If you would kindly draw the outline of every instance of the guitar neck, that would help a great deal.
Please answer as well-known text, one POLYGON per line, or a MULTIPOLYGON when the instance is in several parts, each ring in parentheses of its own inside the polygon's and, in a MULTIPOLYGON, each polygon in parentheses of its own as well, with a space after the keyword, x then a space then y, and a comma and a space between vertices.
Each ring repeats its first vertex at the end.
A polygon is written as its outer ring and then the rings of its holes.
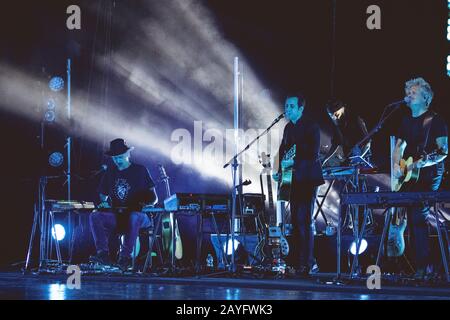
POLYGON ((273 195, 272 188, 271 179, 270 175, 267 175, 267 181, 268 195, 269 209, 272 210, 274 209, 273 195))

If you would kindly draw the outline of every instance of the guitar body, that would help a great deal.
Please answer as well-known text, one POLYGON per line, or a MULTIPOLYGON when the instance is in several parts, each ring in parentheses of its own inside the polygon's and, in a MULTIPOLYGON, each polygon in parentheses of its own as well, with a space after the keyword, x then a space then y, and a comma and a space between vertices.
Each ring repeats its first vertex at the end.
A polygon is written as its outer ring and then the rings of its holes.
MULTIPOLYGON (((280 201, 290 201, 290 197, 293 178, 293 166, 291 166, 286 168, 282 168, 281 176, 279 181, 278 190, 278 194, 277 199, 280 201)), ((283 160, 293 160, 296 154, 296 145, 293 145, 286 153, 283 158, 283 160)))
POLYGON ((393 190, 397 192, 400 191, 400 190, 404 183, 410 182, 414 183, 418 181, 420 173, 420 169, 415 167, 413 157, 409 157, 408 159, 401 159, 400 163, 400 167, 403 174, 402 176, 396 179, 394 177, 394 183, 393 190))
MULTIPOLYGON (((161 233, 162 239, 162 244, 164 252, 166 252, 169 257, 171 256, 173 251, 172 240, 172 227, 174 231, 175 245, 175 258, 179 260, 183 258, 183 250, 181 238, 176 218, 174 217, 173 213, 167 213, 163 215, 161 220, 162 225, 162 229, 161 233), (173 216, 173 227, 172 225, 171 216, 173 216)), ((169 183, 169 179, 163 166, 159 164, 160 179, 164 182, 166 189, 166 196, 170 197, 171 195, 169 183)))
MULTIPOLYGON (((406 159, 401 159, 399 163, 402 174, 402 176, 398 178, 394 177, 393 182, 393 191, 399 191, 404 183, 409 182, 415 183, 418 181, 420 174, 420 169, 416 165, 417 161, 414 161, 414 157, 409 157, 406 159)), ((435 161, 436 157, 442 155, 442 152, 438 150, 439 151, 434 151, 419 158, 423 160, 428 160, 435 161)))
MULTIPOLYGON (((169 257, 172 254, 171 233, 172 226, 171 225, 170 213, 165 213, 167 214, 163 214, 162 221, 162 241, 163 249, 169 257)), ((179 231, 178 225, 176 220, 174 220, 175 224, 174 228, 175 230, 175 256, 178 260, 182 259, 183 255, 183 250, 181 238, 179 231)))
POLYGON ((402 218, 396 219, 393 218, 391 223, 389 227, 388 239, 387 244, 387 257, 399 257, 403 255, 405 249, 404 232, 407 226, 407 222, 404 216, 402 218), (395 223, 394 224, 394 220, 400 220, 395 223))

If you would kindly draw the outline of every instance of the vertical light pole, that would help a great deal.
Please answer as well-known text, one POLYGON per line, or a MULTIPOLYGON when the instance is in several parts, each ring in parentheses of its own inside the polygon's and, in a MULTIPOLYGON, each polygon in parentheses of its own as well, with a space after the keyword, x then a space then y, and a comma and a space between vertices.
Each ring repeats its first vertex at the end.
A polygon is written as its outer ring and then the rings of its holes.
MULTIPOLYGON (((71 126, 70 128, 71 120, 71 60, 70 57, 67 61, 67 114, 69 126, 69 131, 66 144, 67 152, 67 170, 66 174, 67 184, 67 199, 70 203, 71 199, 71 139, 70 134, 71 126)), ((69 259, 72 260, 72 228, 71 215, 71 211, 69 211, 68 216, 68 228, 69 250, 69 259)))

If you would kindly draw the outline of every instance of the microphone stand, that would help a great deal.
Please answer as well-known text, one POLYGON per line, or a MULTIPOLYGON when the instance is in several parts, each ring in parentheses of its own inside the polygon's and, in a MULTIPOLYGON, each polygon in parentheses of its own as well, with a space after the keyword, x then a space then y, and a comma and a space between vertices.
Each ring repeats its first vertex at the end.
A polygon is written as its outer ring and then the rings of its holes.
MULTIPOLYGON (((232 255, 229 269, 233 274, 236 270, 235 263, 235 257, 234 240, 235 236, 234 223, 236 215, 236 188, 240 187, 236 185, 237 168, 239 166, 237 158, 241 155, 246 151, 257 141, 263 136, 268 133, 273 126, 280 121, 283 117, 281 115, 277 118, 276 118, 268 128, 260 134, 239 152, 234 155, 223 167, 225 170, 231 163, 232 167, 233 186, 232 199, 232 205, 231 228, 231 243, 232 255)), ((242 198, 241 200, 241 206, 242 204, 242 198)))
POLYGON ((268 133, 273 126, 280 121, 283 117, 280 116, 272 122, 272 124, 263 132, 259 135, 253 140, 245 147, 238 153, 231 158, 223 167, 224 169, 228 167, 233 162, 237 160, 237 158, 247 150, 258 140, 263 136, 268 133))
POLYGON ((376 126, 362 139, 353 146, 352 149, 357 148, 361 145, 368 142, 382 127, 384 123, 401 105, 405 101, 400 101, 402 102, 398 102, 390 104, 386 106, 380 119, 376 126), (385 116, 386 110, 389 107, 391 107, 394 106, 390 112, 385 116))

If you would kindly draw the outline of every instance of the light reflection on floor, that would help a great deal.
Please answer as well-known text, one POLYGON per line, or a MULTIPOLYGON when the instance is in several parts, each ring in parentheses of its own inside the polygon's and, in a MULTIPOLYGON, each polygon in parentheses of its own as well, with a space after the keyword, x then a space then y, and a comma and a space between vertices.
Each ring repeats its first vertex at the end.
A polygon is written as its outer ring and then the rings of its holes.
POLYGON ((364 294, 341 292, 307 291, 272 289, 250 288, 234 288, 219 286, 214 287, 203 285, 167 285, 143 283, 110 282, 100 281, 83 281, 80 289, 69 289, 65 283, 46 279, 22 279, 18 281, 0 280, 0 299, 27 299, 50 300, 101 300, 105 299, 162 300, 394 300, 417 299, 445 299, 445 297, 435 296, 396 295, 378 294, 364 294))

